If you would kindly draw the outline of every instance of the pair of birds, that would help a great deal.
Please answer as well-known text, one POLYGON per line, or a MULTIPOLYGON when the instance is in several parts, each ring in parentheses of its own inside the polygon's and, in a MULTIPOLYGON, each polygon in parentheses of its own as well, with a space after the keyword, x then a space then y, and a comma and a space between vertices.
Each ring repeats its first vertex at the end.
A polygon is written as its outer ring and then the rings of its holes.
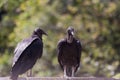
MULTIPOLYGON (((43 35, 47 35, 42 29, 38 28, 36 29, 35 29, 32 35, 32 36, 27 39, 25 39, 19 43, 18 44, 14 51, 13 66, 12 64, 11 74, 10 78, 13 80, 17 80, 17 79, 19 75, 24 73, 31 69, 32 69, 32 68, 38 59, 41 58, 43 50, 42 34, 43 35)), ((59 41, 57 46, 59 47, 57 47, 58 53, 58 61, 60 65, 64 72, 64 77, 74 77, 74 74, 77 70, 80 65, 81 51, 82 47, 81 49, 81 44, 79 40, 75 39, 74 34, 74 29, 71 27, 70 26, 67 30, 67 37, 59 41)))

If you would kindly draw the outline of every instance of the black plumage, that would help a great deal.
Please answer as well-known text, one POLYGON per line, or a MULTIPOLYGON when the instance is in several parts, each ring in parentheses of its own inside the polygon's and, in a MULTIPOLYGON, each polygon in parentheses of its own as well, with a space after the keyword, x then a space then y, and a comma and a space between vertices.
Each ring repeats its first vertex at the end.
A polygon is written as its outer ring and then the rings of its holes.
POLYGON ((74 35, 74 29, 71 27, 70 26, 67 30, 67 37, 63 39, 58 42, 58 48, 57 46, 58 52, 58 61, 60 65, 64 71, 64 76, 67 77, 73 77, 75 72, 76 72, 78 68, 80 65, 81 51, 82 49, 80 41, 75 38, 74 35))
POLYGON ((45 34, 46 36, 46 33, 42 30, 40 28, 36 28, 38 29, 35 29, 31 37, 30 37, 26 39, 25 39, 19 43, 18 44, 14 51, 14 55, 15 53, 13 60, 13 65, 11 71, 11 77, 9 77, 13 80, 17 80, 17 79, 19 75, 24 73, 30 69, 32 69, 32 68, 36 62, 38 58, 40 58, 42 56, 43 48, 42 35, 45 34))

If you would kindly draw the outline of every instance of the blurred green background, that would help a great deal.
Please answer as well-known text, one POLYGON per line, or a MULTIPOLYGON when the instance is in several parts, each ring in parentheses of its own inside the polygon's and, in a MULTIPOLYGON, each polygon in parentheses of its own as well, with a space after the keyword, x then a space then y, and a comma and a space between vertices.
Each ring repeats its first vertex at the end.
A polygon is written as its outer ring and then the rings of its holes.
POLYGON ((43 38, 44 46, 44 50, 42 58, 37 62, 33 69, 34 76, 42 77, 51 76, 51 77, 56 76, 60 76, 64 75, 58 63, 56 49, 57 43, 60 39, 65 37, 66 33, 66 30, 68 26, 72 26, 75 28, 76 34, 76 38, 77 38, 81 41, 83 49, 82 53, 81 66, 80 70, 76 73, 76 76, 80 76, 84 77, 88 76, 103 77, 112 77, 116 75, 119 75, 120 71, 120 0, 0 0, 0 76, 9 76, 10 71, 12 63, 13 53, 14 49, 19 41, 30 36, 35 28, 38 27, 42 28, 42 29, 48 33, 48 37, 44 36, 43 38))

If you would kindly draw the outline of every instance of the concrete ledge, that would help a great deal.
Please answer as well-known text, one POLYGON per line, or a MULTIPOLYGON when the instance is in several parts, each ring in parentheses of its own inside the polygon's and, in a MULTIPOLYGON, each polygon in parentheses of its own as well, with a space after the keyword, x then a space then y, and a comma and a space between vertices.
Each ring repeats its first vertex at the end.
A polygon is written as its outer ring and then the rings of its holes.
MULTIPOLYGON (((73 77, 68 79, 60 77, 27 77, 25 78, 20 78, 17 80, 120 80, 120 79, 108 78, 102 78, 88 77, 73 77)), ((0 80, 10 80, 9 77, 0 77, 0 80)))

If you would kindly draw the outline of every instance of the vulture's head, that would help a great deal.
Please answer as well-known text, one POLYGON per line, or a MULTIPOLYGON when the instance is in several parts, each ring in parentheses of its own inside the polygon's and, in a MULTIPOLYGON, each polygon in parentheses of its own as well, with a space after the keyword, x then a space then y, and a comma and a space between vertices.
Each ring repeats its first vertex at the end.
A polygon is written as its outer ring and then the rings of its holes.
POLYGON ((74 36, 74 28, 72 27, 68 27, 67 32, 68 35, 70 36, 74 36))
POLYGON ((67 32, 67 41, 68 43, 72 43, 74 36, 74 28, 72 27, 68 27, 67 32))
POLYGON ((33 35, 36 35, 40 38, 42 38, 42 35, 47 35, 42 29, 38 28, 36 28, 33 33, 33 35))

